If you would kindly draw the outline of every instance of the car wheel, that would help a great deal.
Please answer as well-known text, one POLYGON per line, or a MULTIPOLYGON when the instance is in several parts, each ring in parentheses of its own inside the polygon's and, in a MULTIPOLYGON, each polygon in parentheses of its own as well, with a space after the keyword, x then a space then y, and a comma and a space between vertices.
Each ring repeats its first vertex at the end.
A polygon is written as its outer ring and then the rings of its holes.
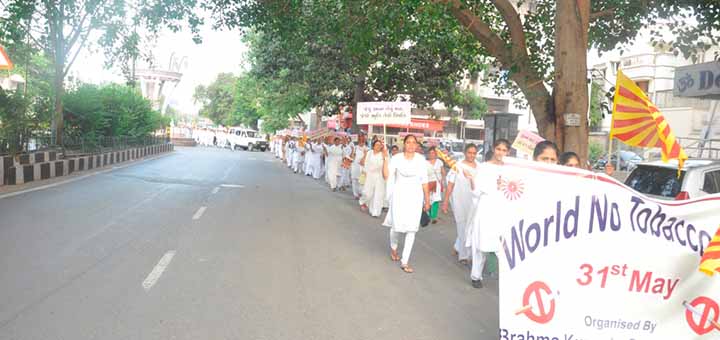
POLYGON ((252 152, 253 150, 254 152, 254 146, 253 144, 249 144, 248 147, 248 149, 247 150, 252 152))

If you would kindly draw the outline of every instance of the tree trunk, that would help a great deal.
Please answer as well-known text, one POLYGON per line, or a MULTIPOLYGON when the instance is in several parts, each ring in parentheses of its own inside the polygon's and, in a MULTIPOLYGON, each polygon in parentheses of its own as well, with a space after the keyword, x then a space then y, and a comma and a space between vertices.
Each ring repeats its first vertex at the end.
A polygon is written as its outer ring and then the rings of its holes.
POLYGON ((322 107, 319 106, 315 108, 315 118, 313 126, 311 128, 312 130, 316 130, 321 128, 322 124, 323 111, 322 107))
POLYGON ((554 64, 556 72, 554 90, 555 122, 556 126, 555 140, 562 151, 574 151, 581 157, 581 162, 587 160, 588 148, 588 128, 587 113, 589 102, 587 87, 587 58, 590 4, 590 0, 558 0, 556 4, 556 43, 554 64), (568 126, 564 116, 569 113, 579 114, 579 126, 568 126))
POLYGON ((66 53, 64 31, 64 16, 62 4, 61 2, 60 7, 50 20, 54 21, 50 23, 51 29, 51 38, 53 42, 54 52, 53 61, 54 65, 54 89, 55 93, 54 110, 54 125, 55 143, 58 147, 63 145, 63 129, 64 125, 63 116, 63 107, 62 98, 64 91, 65 63, 66 53))
POLYGON ((362 102, 364 100, 365 78, 361 76, 356 78, 355 88, 352 103, 353 113, 351 131, 353 133, 359 133, 359 128, 357 122, 357 114, 358 110, 357 105, 358 102, 362 102))

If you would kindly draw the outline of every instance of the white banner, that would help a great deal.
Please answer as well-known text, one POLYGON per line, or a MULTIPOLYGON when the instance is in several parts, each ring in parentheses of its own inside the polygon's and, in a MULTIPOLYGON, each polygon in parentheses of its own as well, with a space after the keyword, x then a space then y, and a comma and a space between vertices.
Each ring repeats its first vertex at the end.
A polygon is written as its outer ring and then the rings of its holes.
POLYGON ((411 120, 411 102, 358 102, 357 117, 357 124, 363 125, 404 124, 410 124, 411 120))
POLYGON ((498 256, 500 271, 500 340, 576 340, 717 339, 720 333, 717 322, 720 315, 720 275, 710 277, 697 271, 701 255, 720 224, 720 194, 687 201, 661 201, 638 194, 610 177, 582 170, 509 159, 502 168, 497 190, 488 204, 497 205, 490 210, 501 214, 492 223, 500 228, 501 244, 498 256))

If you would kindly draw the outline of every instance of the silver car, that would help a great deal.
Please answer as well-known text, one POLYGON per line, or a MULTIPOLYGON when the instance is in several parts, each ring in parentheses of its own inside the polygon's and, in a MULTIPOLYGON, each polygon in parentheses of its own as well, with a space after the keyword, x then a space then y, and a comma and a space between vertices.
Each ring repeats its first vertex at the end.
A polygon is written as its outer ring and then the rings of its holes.
POLYGON ((641 163, 632 171, 625 181, 626 185, 639 192, 652 197, 669 200, 683 200, 713 194, 720 192, 720 160, 691 159, 686 161, 679 177, 677 175, 678 163, 675 159, 667 163, 660 161, 641 163))

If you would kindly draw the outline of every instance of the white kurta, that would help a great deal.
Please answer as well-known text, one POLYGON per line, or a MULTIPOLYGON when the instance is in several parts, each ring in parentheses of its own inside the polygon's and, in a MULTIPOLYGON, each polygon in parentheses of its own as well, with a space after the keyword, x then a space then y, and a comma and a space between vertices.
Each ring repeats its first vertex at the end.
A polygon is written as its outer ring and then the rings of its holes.
POLYGON ((383 155, 382 151, 376 154, 373 150, 368 152, 365 162, 365 182, 363 186, 362 195, 360 202, 361 206, 363 204, 367 205, 370 215, 376 217, 381 215, 386 193, 386 182, 383 175, 383 155))
POLYGON ((389 165, 389 175, 387 183, 387 190, 386 195, 389 202, 389 210, 383 225, 390 227, 396 232, 414 232, 418 231, 423 207, 424 193, 423 194, 422 184, 427 184, 428 180, 427 175, 427 162, 424 156, 415 153, 410 161, 406 159, 404 153, 399 153, 393 157, 389 165))
POLYGON ((502 211, 498 210, 503 208, 497 204, 504 201, 501 197, 497 197, 500 193, 497 189, 497 180, 501 173, 501 166, 491 164, 486 162, 478 166, 475 178, 475 187, 472 192, 473 198, 473 207, 469 213, 469 217, 467 225, 466 245, 472 248, 474 252, 478 251, 487 252, 495 252, 499 251, 500 245, 500 225, 494 221, 494 216, 502 215, 502 211))
POLYGON ((455 219, 457 236, 455 245, 455 249, 458 253, 458 258, 462 260, 470 258, 470 248, 466 246, 467 227, 469 216, 473 203, 473 199, 472 192, 469 181, 461 171, 466 170, 474 175, 478 169, 467 165, 463 162, 457 162, 458 172, 451 170, 447 177, 448 183, 454 183, 454 188, 450 198, 450 203, 452 206, 453 214, 455 219))
POLYGON ((368 150, 368 147, 365 145, 359 145, 355 147, 355 157, 352 164, 351 169, 351 175, 352 179, 358 179, 363 171, 363 167, 360 164, 365 154, 368 150))
POLYGON ((338 187, 338 183, 340 174, 340 170, 342 162, 343 150, 342 145, 333 145, 327 148, 328 155, 327 162, 327 171, 328 181, 330 185, 333 189, 338 187))
POLYGON ((311 149, 309 153, 308 151, 309 157, 309 170, 314 179, 318 179, 322 176, 322 159, 321 161, 322 154, 322 145, 315 143, 309 145, 311 149))
POLYGON ((436 191, 430 193, 431 195, 430 199, 431 203, 438 202, 442 201, 442 187, 445 183, 442 183, 442 174, 443 162, 438 159, 435 159, 434 164, 428 164, 429 169, 428 170, 428 182, 436 181, 437 183, 436 187, 436 191))

